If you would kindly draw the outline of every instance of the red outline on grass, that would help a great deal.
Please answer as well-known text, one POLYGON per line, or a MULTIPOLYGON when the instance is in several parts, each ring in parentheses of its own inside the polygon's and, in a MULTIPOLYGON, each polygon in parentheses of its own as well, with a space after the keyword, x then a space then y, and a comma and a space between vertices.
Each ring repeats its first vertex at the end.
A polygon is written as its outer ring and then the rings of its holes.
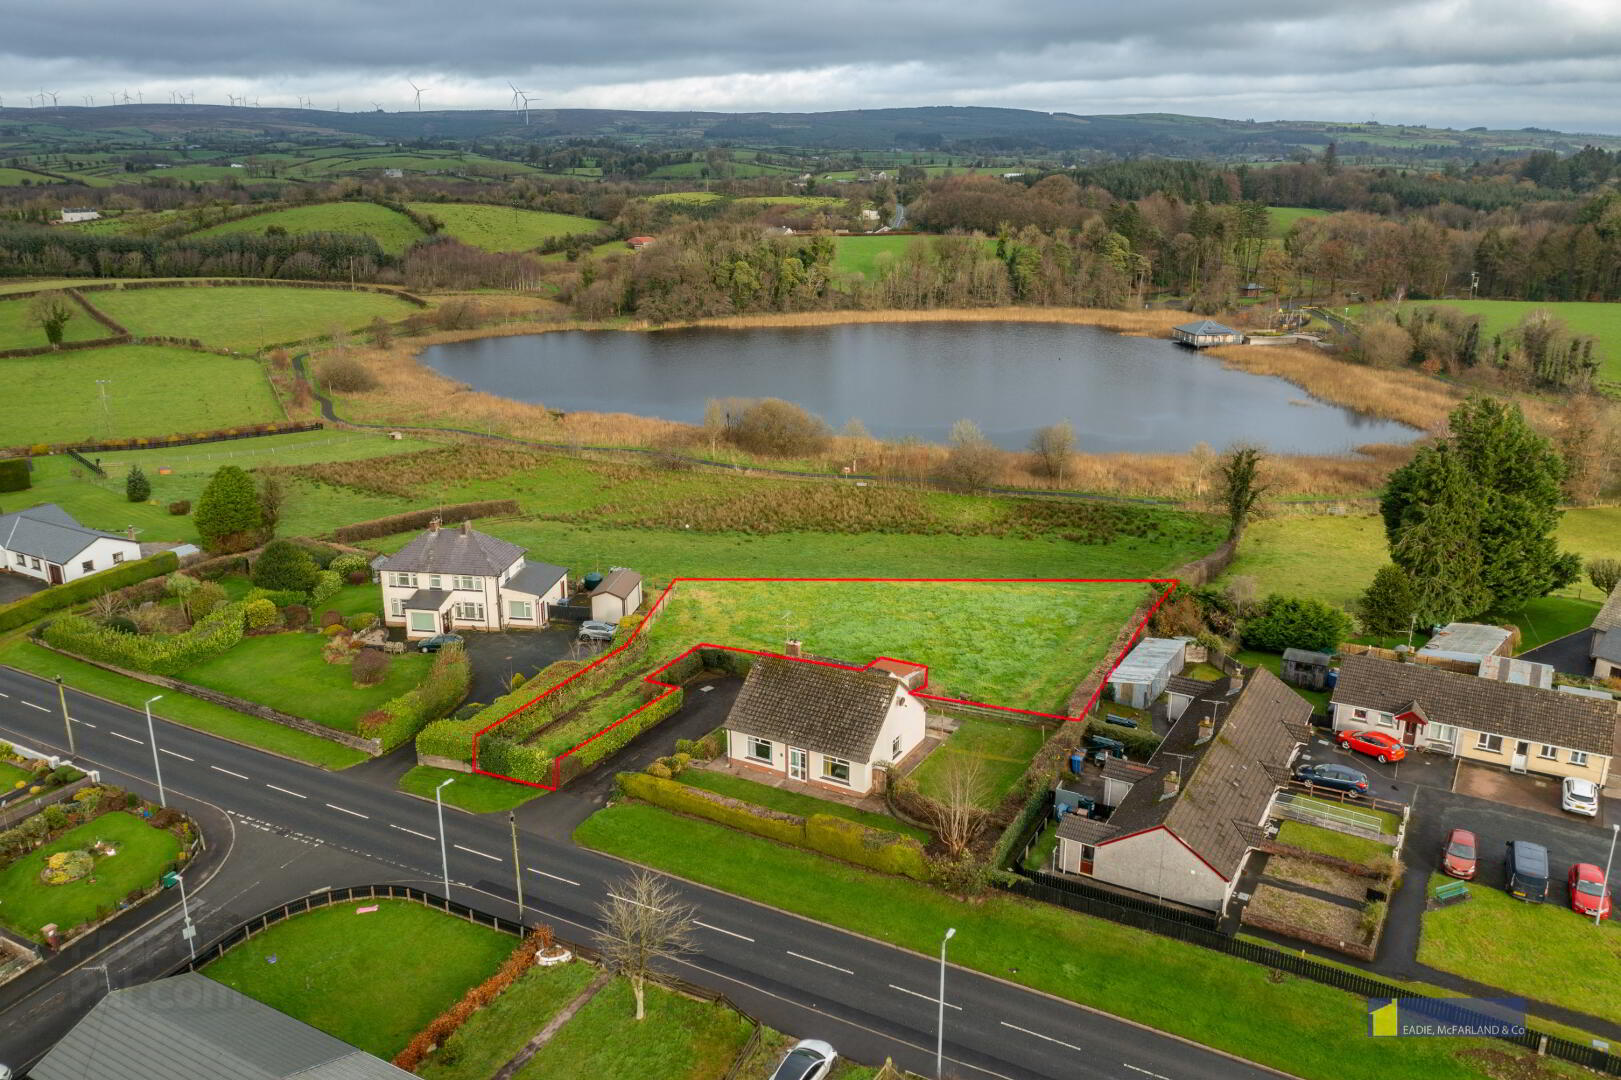
MULTIPOLYGON (((481 769, 477 760, 479 738, 580 676, 625 650, 641 633, 648 619, 654 618, 677 585, 685 582, 704 583, 716 582, 937 583, 1016 584, 1145 584, 1166 586, 1131 635, 1079 715, 1057 714, 921 693, 915 696, 947 704, 962 704, 1063 721, 1081 721, 1094 707, 1108 678, 1142 636, 1148 622, 1181 583, 1179 578, 1092 579, 1014 578, 896 578, 680 577, 673 579, 629 637, 618 646, 473 734, 471 772, 549 791, 558 790, 561 761, 680 688, 679 684, 663 682, 655 677, 699 648, 719 649, 752 655, 777 657, 853 671, 865 671, 879 661, 897 659, 879 655, 865 665, 856 666, 803 657, 789 658, 778 653, 710 643, 697 643, 643 677, 646 682, 667 688, 663 692, 554 758, 552 784, 537 783, 481 769)), ((906 660, 895 661, 924 668, 925 677, 922 689, 927 687, 929 666, 906 660)))

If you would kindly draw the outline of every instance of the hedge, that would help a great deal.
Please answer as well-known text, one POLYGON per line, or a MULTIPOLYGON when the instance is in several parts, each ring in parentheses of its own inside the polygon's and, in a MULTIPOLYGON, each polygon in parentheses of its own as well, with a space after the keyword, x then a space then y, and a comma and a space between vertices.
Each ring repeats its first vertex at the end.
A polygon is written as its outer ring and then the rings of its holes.
POLYGON ((510 499, 464 503, 404 513, 343 526, 333 531, 332 538, 345 543, 388 536, 403 532, 427 528, 432 520, 437 518, 444 524, 452 524, 489 516, 520 513, 517 501, 510 499))
MULTIPOLYGON (((676 690, 649 704, 633 717, 624 720, 578 749, 565 751, 555 755, 515 740, 498 729, 480 738, 478 744, 478 768, 533 783, 560 786, 579 776, 679 709, 684 699, 682 691, 676 690)), ((419 752, 436 752, 424 749, 419 740, 419 752)))
POLYGON ((378 739, 385 754, 418 733, 426 724, 450 713, 467 694, 471 679, 471 666, 465 650, 448 646, 439 652, 430 673, 417 687, 384 703, 379 711, 381 719, 362 721, 359 733, 364 737, 378 739))
POLYGON ((853 821, 824 814, 812 814, 805 821, 806 846, 829 856, 894 875, 905 876, 922 881, 930 880, 922 847, 915 839, 889 831, 870 828, 853 821))
POLYGON ((1139 728, 1125 728, 1094 717, 1086 722, 1085 734, 1106 737, 1124 743, 1128 757, 1135 760, 1144 761, 1151 757, 1161 744, 1162 738, 1150 730, 1139 728))
POLYGON ((678 688, 648 704, 642 711, 618 724, 576 751, 559 756, 560 767, 558 784, 565 783, 584 773, 601 761, 624 747, 638 735, 652 728, 679 710, 684 702, 684 691, 678 688))
POLYGON ((49 612, 91 599, 105 592, 172 572, 178 568, 179 561, 172 551, 165 551, 144 559, 121 564, 111 569, 37 592, 0 608, 0 631, 6 631, 31 622, 49 612))
POLYGON ((130 634, 76 615, 68 615, 51 622, 43 631, 44 640, 52 647, 93 660, 147 673, 172 676, 193 665, 223 654, 240 642, 246 623, 247 602, 238 601, 221 605, 184 633, 166 636, 130 634))
POLYGON ((11 492, 27 490, 31 487, 31 461, 25 458, 0 459, 0 492, 11 492))

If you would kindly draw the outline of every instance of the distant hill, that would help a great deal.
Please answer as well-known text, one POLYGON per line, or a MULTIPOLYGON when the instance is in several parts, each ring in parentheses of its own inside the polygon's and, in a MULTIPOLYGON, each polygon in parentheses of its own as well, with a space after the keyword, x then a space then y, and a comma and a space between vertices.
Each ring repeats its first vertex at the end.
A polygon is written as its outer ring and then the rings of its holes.
POLYGON ((1123 155, 1264 160, 1337 142, 1342 153, 1420 155, 1440 158, 1521 154, 1544 148, 1568 153, 1588 144, 1621 150, 1621 136, 1565 133, 1538 128, 1507 131, 1305 121, 1256 122, 1166 114, 1082 115, 980 107, 932 107, 805 113, 736 113, 566 109, 532 110, 528 126, 507 110, 356 112, 227 106, 146 104, 109 106, 0 109, 0 159, 7 144, 57 142, 63 145, 181 139, 188 135, 261 139, 268 135, 365 137, 388 141, 489 139, 523 141, 610 137, 658 145, 708 143, 808 149, 1056 153, 1089 151, 1123 155))

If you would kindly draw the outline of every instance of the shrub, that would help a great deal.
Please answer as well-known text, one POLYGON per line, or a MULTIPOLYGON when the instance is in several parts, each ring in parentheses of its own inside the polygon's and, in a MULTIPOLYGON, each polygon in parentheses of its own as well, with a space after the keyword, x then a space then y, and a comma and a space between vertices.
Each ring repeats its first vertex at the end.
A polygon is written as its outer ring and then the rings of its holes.
POLYGON ((328 389, 344 393, 359 393, 377 389, 378 380, 367 367, 354 356, 338 355, 326 359, 317 370, 317 381, 328 389))
POLYGON ((363 632, 379 622, 379 618, 375 612, 362 612, 348 617, 344 621, 344 625, 353 632, 363 632))
POLYGON ((222 604, 229 602, 228 595, 223 587, 216 582, 207 581, 202 583, 183 598, 182 603, 188 616, 194 623, 205 617, 222 604))
POLYGON ((274 540, 266 546, 253 565, 252 580, 256 586, 269 590, 288 590, 303 593, 309 592, 315 584, 317 569, 309 553, 304 547, 286 540, 274 540))
POLYGON ((922 846, 914 839, 892 832, 868 828, 856 822, 823 814, 812 814, 805 820, 805 844, 812 849, 839 859, 886 873, 910 877, 923 882, 930 878, 922 846))
POLYGON ((380 650, 367 648, 356 655, 352 668, 352 679, 356 686, 371 686, 380 683, 386 676, 390 666, 390 657, 380 650))
POLYGON ((176 500, 168 504, 167 508, 169 513, 176 516, 184 516, 190 513, 191 509, 191 504, 190 500, 176 500))
POLYGON ((1313 598, 1290 597, 1272 593, 1262 602, 1256 613, 1241 625, 1242 643, 1248 648, 1277 653, 1291 647, 1332 654, 1338 646, 1352 631, 1351 619, 1345 612, 1313 598))
POLYGON ((725 429, 727 440, 748 452, 771 456, 792 457, 820 453, 829 443, 829 430, 823 421, 796 404, 772 398, 753 402, 726 418, 725 429))
POLYGON ((138 465, 132 467, 127 475, 125 488, 127 501, 134 503, 143 503, 149 500, 151 496, 151 485, 143 470, 138 465))
POLYGON ((324 629, 341 625, 343 621, 343 616, 338 611, 331 609, 327 609, 322 614, 319 621, 319 625, 324 629))
POLYGON ((43 813, 46 822, 47 830, 54 831, 62 828, 68 824, 68 811, 59 804, 54 804, 44 808, 43 813))
POLYGON ((246 624, 245 603, 226 603, 216 608, 184 633, 164 636, 141 636, 124 633, 80 616, 66 615, 52 621, 43 631, 43 639, 53 647, 93 660, 160 675, 174 675, 192 665, 222 654, 239 643, 246 624))
POLYGON ((0 459, 0 492, 22 491, 31 488, 31 461, 25 458, 0 459))
POLYGON ((364 556, 353 553, 342 553, 333 558, 326 568, 346 578, 351 574, 357 571, 366 573, 369 578, 369 562, 364 556))
POLYGON ((661 761, 654 761, 647 766, 645 770, 646 774, 656 778, 668 780, 672 778, 672 770, 665 764, 661 761))
POLYGON ((171 550, 147 558, 118 565, 108 570, 39 591, 0 608, 0 631, 9 630, 36 620, 49 612, 87 601, 103 593, 168 573, 178 568, 179 560, 171 550))
POLYGON ((707 819, 729 827, 799 847, 805 847, 805 818, 795 815, 770 809, 688 785, 660 776, 650 767, 646 773, 620 773, 616 778, 619 787, 627 795, 677 812, 707 819))
POLYGON ((124 615, 116 615, 103 620, 104 624, 109 628, 123 633, 134 634, 139 633, 139 628, 133 620, 124 615))
POLYGON ((392 749, 418 733, 428 724, 450 713, 466 696, 471 680, 471 665, 463 649, 448 645, 438 653, 427 677, 414 689, 386 702, 380 710, 387 719, 368 726, 362 724, 361 733, 365 737, 378 739, 385 751, 392 749))
POLYGON ((166 576, 164 580, 164 592, 169 596, 183 598, 200 587, 202 583, 197 578, 177 571, 166 576))
POLYGON ((323 646, 322 655, 324 662, 328 664, 345 664, 352 663, 355 658, 355 650, 352 644, 350 636, 340 627, 323 646))
POLYGON ((310 590, 310 599, 312 604, 320 604, 330 599, 338 593, 343 585, 340 576, 329 569, 316 572, 313 586, 310 590))
POLYGON ((282 610, 283 623, 291 630, 298 630, 307 625, 310 619, 310 611, 308 607, 302 604, 288 604, 282 610))
POLYGON ((945 459, 936 471, 936 478, 944 487, 965 492, 979 492, 988 488, 1000 462, 1000 452, 983 434, 980 428, 971 420, 964 419, 956 422, 951 429, 949 450, 945 459))
POLYGON ((59 785, 64 785, 72 783, 85 777, 85 773, 71 765, 65 764, 59 766, 50 772, 50 780, 59 785))
POLYGON ((244 615, 247 628, 256 630, 268 628, 276 623, 278 618, 278 611, 274 603, 270 599, 262 597, 244 602, 244 615))
POLYGON ((204 489, 199 499, 193 521, 207 549, 213 552, 227 553, 248 550, 258 543, 264 528, 264 518, 258 490, 251 477, 239 467, 228 465, 217 470, 204 489))

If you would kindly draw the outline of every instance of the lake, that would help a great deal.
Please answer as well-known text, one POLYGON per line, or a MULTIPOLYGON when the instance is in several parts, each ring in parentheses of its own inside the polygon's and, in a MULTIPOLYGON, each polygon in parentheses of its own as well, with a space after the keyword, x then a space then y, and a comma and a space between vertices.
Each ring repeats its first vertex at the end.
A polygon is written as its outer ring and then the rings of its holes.
POLYGON ((1218 450, 1244 440, 1286 453, 1340 453, 1368 443, 1404 443, 1416 437, 1415 429, 1317 401, 1286 380, 1225 369, 1219 361, 1161 339, 1124 336, 1093 327, 1052 323, 984 322, 906 322, 741 330, 700 328, 646 332, 574 331, 477 339, 428 347, 419 359, 433 370, 476 389, 565 411, 623 412, 700 424, 708 399, 777 397, 797 403, 837 428, 856 418, 877 438, 945 442, 956 419, 972 418, 999 447, 1023 450, 1036 428, 1065 420, 1073 423, 1081 452, 1185 452, 1202 443, 1218 450))

